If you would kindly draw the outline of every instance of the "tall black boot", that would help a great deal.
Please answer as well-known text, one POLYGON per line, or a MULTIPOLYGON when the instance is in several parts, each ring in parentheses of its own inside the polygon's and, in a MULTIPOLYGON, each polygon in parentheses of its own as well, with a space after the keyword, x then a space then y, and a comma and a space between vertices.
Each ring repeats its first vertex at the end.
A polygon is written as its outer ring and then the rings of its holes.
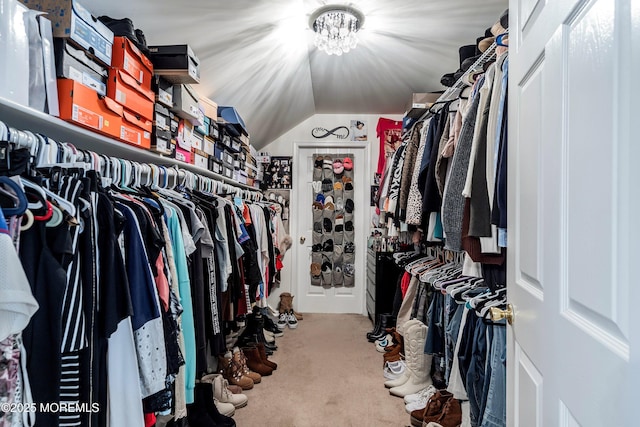
POLYGON ((379 314, 376 318, 376 322, 374 326, 374 329, 366 334, 367 339, 369 340, 371 336, 376 335, 380 332, 381 326, 381 314, 379 314))
POLYGON ((386 329, 391 328, 395 326, 396 318, 391 314, 381 314, 381 329, 377 334, 373 334, 368 338, 371 343, 385 336, 387 333, 386 329))
POLYGON ((209 383, 196 383, 195 390, 195 400, 194 404, 201 408, 213 422, 214 426, 227 427, 236 427, 235 419, 222 415, 218 410, 214 402, 213 389, 209 383))

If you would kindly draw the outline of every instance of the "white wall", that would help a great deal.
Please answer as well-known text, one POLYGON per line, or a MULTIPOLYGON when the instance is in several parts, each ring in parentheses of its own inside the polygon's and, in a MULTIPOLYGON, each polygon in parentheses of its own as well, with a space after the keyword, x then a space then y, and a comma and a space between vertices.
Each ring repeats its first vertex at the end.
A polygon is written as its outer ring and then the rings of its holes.
MULTIPOLYGON (((370 150, 371 162, 369 184, 373 186, 373 175, 377 167, 379 152, 379 140, 376 134, 377 121, 382 117, 394 120, 402 120, 402 115, 344 114, 318 114, 309 118, 260 150, 275 156, 294 156, 293 142, 316 142, 320 147, 324 144, 337 141, 344 142, 349 140, 342 140, 332 136, 322 139, 315 139, 311 133, 314 128, 321 127, 330 130, 339 126, 345 126, 349 128, 352 120, 359 120, 366 123, 368 132, 368 143, 371 144, 370 150)), ((292 292, 292 281, 295 276, 295 268, 303 268, 308 269, 309 265, 291 266, 292 258, 288 253, 283 262, 284 266, 281 272, 281 283, 279 287, 274 289, 269 298, 269 304, 276 309, 280 293, 285 292, 290 292, 295 296, 295 288, 292 292)), ((290 230, 294 245, 298 245, 296 230, 290 230)), ((295 215, 298 210, 296 206, 290 206, 291 215, 295 215)), ((297 307, 295 298, 293 307, 297 307)), ((294 162, 293 168, 297 167, 294 162)))

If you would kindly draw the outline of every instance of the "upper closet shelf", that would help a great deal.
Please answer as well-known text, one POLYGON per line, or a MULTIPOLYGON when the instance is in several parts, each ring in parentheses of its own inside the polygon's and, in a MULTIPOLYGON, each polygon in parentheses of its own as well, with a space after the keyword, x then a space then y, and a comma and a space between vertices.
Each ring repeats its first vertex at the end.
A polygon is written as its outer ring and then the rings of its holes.
POLYGON ((0 97, 0 118, 6 125, 43 134, 57 141, 70 143, 78 148, 93 151, 97 153, 143 163, 150 163, 160 165, 176 166, 213 179, 245 189, 254 191, 258 189, 240 183, 234 180, 194 165, 186 163, 109 138, 64 121, 60 119, 18 104, 4 98, 0 97))

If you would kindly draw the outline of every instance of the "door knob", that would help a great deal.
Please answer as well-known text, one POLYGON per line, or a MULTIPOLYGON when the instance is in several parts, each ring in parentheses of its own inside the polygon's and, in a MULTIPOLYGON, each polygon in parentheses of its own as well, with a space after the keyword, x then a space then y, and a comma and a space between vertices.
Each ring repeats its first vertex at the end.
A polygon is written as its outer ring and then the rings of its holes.
POLYGON ((512 324, 514 319, 514 312, 512 304, 508 304, 505 310, 501 309, 497 307, 492 307, 490 310, 490 316, 492 321, 496 322, 501 320, 506 319, 509 324, 512 324))
POLYGON ((299 240, 300 240, 300 244, 304 244, 306 240, 306 237, 305 236, 301 236, 299 240))

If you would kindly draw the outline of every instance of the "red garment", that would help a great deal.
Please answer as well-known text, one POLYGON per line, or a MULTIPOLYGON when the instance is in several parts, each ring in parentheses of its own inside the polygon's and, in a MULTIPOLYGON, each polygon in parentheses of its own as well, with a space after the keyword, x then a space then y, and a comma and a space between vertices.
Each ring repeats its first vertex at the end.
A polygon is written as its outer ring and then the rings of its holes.
POLYGON ((398 147, 402 141, 401 137, 402 135, 402 121, 396 121, 385 118, 379 118, 376 130, 377 131, 377 135, 380 141, 380 148, 377 171, 377 174, 382 175, 385 168, 386 158, 390 156, 398 147))
POLYGON ((153 427, 156 423, 156 418, 155 414, 151 413, 147 413, 149 414, 144 414, 145 423, 145 427, 153 427))
POLYGON ((405 272, 402 278, 401 283, 402 298, 404 299, 410 284, 411 279, 411 275, 407 272, 405 272))
POLYGON ((155 264, 157 273, 155 280, 156 285, 160 301, 165 312, 169 309, 169 296, 170 295, 168 279, 165 274, 164 270, 165 266, 163 257, 162 252, 158 257, 155 264))

